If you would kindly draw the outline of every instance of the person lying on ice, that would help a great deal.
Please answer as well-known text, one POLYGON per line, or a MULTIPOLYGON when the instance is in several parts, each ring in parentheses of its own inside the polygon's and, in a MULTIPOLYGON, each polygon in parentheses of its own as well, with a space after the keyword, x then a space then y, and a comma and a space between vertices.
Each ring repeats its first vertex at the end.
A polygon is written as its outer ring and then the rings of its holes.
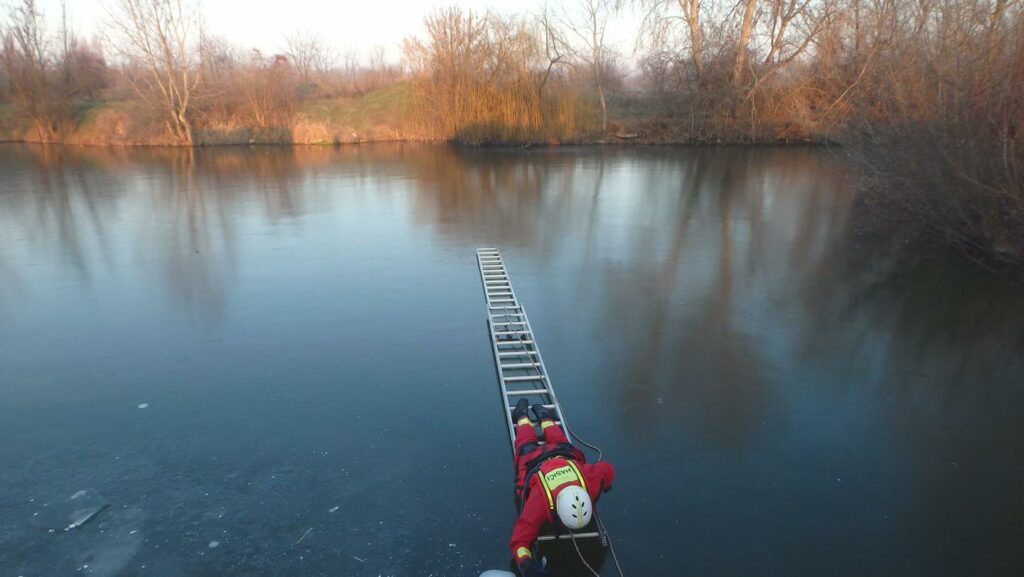
POLYGON ((539 445, 536 431, 528 416, 528 401, 524 398, 519 400, 511 414, 516 426, 514 463, 517 471, 516 496, 520 512, 509 544, 516 564, 523 577, 535 577, 545 575, 546 571, 534 558, 531 551, 543 523, 558 524, 572 532, 588 525, 593 515, 593 505, 602 493, 609 491, 614 477, 614 470, 611 464, 602 461, 592 465, 586 464, 584 454, 569 442, 564 432, 554 421, 554 412, 539 404, 531 407, 543 431, 545 445, 539 445))

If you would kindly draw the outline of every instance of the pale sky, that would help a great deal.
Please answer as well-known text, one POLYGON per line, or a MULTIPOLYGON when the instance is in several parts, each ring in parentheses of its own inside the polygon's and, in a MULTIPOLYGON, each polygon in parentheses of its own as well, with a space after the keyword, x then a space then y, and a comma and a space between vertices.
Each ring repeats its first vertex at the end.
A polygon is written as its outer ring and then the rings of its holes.
MULTIPOLYGON (((355 50, 364 58, 379 46, 385 47, 390 61, 400 57, 400 43, 403 38, 422 33, 422 18, 435 8, 456 5, 482 11, 489 9, 504 13, 540 12, 545 0, 230 0, 205 0, 202 4, 208 31, 243 48, 256 48, 268 53, 282 51, 284 43, 283 34, 306 30, 318 34, 333 45, 340 52, 355 50)), ((73 28, 80 36, 92 37, 106 17, 105 4, 113 0, 67 0, 73 28)), ((612 16, 605 39, 628 60, 632 60, 633 42, 639 23, 638 17, 628 11, 612 16)), ((60 0, 40 0, 40 5, 50 21, 55 21, 60 13, 60 0)), ((578 5, 577 0, 547 0, 548 6, 573 8, 578 5)))

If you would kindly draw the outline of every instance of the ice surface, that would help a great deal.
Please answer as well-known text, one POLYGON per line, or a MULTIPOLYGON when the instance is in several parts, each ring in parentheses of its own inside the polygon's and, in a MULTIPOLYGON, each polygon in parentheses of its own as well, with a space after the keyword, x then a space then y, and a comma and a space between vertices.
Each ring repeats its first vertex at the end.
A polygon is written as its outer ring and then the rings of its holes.
POLYGON ((39 510, 34 513, 31 519, 31 524, 37 527, 55 530, 69 531, 80 527, 92 520, 97 515, 108 505, 100 495, 93 489, 82 489, 69 496, 58 498, 42 504, 39 510))

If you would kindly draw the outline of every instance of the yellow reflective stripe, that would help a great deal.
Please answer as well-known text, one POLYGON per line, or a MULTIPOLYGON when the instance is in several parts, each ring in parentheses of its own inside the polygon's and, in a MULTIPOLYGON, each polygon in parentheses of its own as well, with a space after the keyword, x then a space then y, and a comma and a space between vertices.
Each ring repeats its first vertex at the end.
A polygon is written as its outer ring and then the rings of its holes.
POLYGON ((549 427, 554 425, 554 422, 551 420, 546 420, 541 422, 541 426, 542 430, 546 429, 549 427))
POLYGON ((531 425, 532 424, 529 418, 528 417, 524 417, 517 421, 517 426, 527 425, 531 425))
POLYGON ((525 547, 519 547, 516 552, 516 556, 517 560, 526 557, 532 558, 532 555, 529 549, 525 547))
POLYGON ((549 504, 549 508, 554 511, 555 505, 553 499, 551 490, 546 481, 544 475, 540 472, 542 486, 545 492, 546 497, 549 504))
POLYGON ((566 461, 576 474, 578 480, 584 491, 588 491, 587 490, 584 478, 581 472, 573 461, 566 461))

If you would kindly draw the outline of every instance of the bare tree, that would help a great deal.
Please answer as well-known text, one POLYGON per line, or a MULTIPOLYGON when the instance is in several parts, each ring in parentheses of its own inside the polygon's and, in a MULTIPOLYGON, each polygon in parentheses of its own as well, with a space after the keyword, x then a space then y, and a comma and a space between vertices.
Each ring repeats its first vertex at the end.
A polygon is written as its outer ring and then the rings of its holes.
POLYGON ((546 64, 539 30, 534 20, 487 13, 482 15, 455 7, 433 12, 425 19, 426 39, 410 38, 404 42, 405 57, 413 76, 417 99, 416 114, 422 114, 425 127, 437 134, 466 142, 552 142, 576 133, 578 117, 577 92, 561 83, 551 83, 541 92, 541 77, 546 64))
POLYGON ((566 28, 572 32, 582 47, 573 51, 575 59, 586 65, 589 70, 596 89, 602 113, 602 130, 607 132, 607 105, 605 93, 605 76, 608 72, 610 51, 605 42, 605 33, 609 17, 614 8, 610 0, 580 0, 578 19, 566 14, 566 28))
POLYGON ((244 80, 243 89, 250 119, 259 129, 266 129, 275 126, 285 126, 289 123, 298 103, 295 85, 292 78, 293 69, 284 55, 266 57, 257 50, 252 50, 244 80))
POLYGON ((325 40, 318 35, 306 32, 297 32, 285 35, 286 54, 299 75, 302 82, 307 83, 312 82, 315 77, 322 81, 338 63, 338 56, 325 40))
MULTIPOLYGON (((61 123, 68 113, 68 103, 64 92, 54 86, 55 74, 55 64, 51 48, 54 41, 48 37, 44 22, 44 16, 34 0, 23 0, 9 7, 5 19, 0 25, 0 37, 2 44, 0 55, 0 64, 12 88, 13 98, 18 110, 33 123, 40 141, 49 141, 57 135, 61 123)), ((68 34, 65 27, 62 35, 68 34)))
POLYGON ((167 129, 172 135, 185 144, 193 144, 194 140, 190 106, 202 80, 202 58, 203 24, 200 8, 193 0, 114 0, 110 10, 108 42, 127 62, 126 78, 140 98, 164 116, 167 129))
POLYGON ((706 67, 705 30, 701 0, 635 0, 644 10, 642 29, 648 34, 648 42, 655 51, 665 49, 671 43, 670 38, 677 22, 682 21, 686 27, 687 42, 694 70, 698 78, 704 77, 706 67))
POLYGON ((547 61, 539 86, 538 93, 541 95, 554 69, 567 63, 569 50, 567 41, 549 8, 546 4, 537 18, 543 42, 544 57, 547 61))

